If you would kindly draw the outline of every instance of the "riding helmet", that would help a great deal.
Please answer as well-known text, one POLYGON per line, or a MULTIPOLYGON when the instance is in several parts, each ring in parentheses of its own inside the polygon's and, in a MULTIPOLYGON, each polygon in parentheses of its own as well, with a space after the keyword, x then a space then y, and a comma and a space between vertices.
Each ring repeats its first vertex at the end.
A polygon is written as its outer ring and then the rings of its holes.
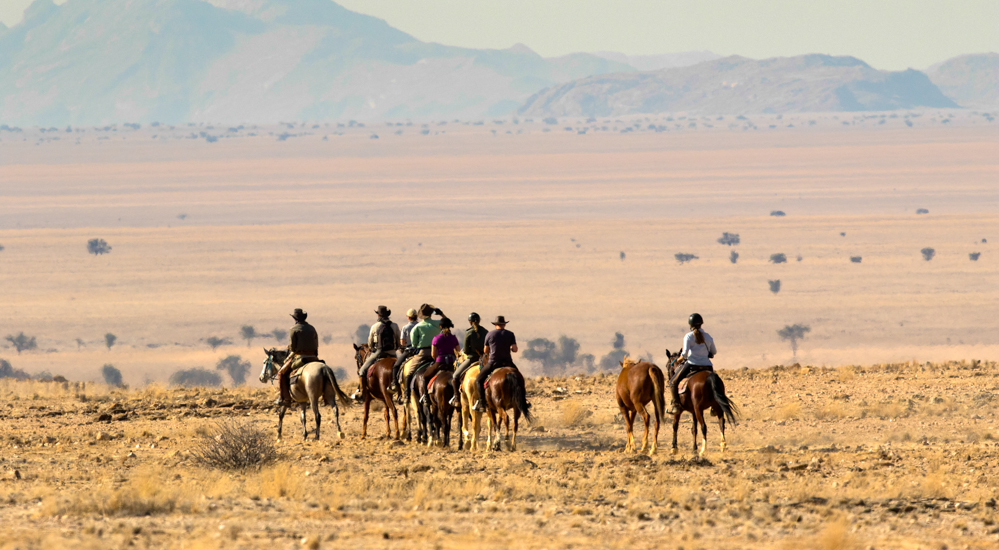
POLYGON ((468 317, 468 321, 471 322, 479 323, 480 321, 480 317, 478 313, 474 312, 471 312, 468 317))
POLYGON ((449 328, 453 328, 454 326, 453 322, 452 322, 449 318, 445 317, 441 319, 440 324, 440 328, 442 329, 449 328))
POLYGON ((703 324, 703 320, 702 316, 698 313, 692 313, 689 317, 688 322, 689 326, 694 327, 699 327, 703 324))

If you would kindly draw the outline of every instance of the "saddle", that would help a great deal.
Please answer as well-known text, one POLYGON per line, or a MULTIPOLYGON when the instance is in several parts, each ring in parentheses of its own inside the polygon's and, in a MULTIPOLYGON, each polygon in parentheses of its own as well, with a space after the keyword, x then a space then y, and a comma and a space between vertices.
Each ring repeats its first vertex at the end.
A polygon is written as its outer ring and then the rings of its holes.
MULTIPOLYGON (((289 386, 294 386, 300 378, 303 371, 306 365, 304 364, 292 370, 289 374, 289 386)), ((310 361, 313 362, 318 362, 316 361, 310 361)))
POLYGON ((711 371, 713 372, 713 366, 708 366, 690 365, 690 369, 687 376, 679 382, 678 387, 678 394, 682 395, 686 392, 688 384, 689 379, 695 374, 700 372, 711 371))

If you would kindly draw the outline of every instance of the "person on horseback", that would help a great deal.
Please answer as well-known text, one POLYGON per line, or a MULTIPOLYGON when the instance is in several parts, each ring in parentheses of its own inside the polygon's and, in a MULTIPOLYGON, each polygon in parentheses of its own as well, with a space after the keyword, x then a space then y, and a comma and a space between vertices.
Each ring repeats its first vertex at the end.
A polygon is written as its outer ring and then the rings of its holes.
MULTIPOLYGON (((421 308, 419 314, 421 320, 411 331, 410 336, 414 355, 421 357, 421 364, 434 362, 431 352, 433 338, 441 332, 440 326, 442 321, 431 319, 434 314, 445 318, 443 311, 428 304, 424 304, 421 308)), ((403 393, 403 403, 407 403, 410 395, 410 385, 414 369, 407 378, 403 393)))
POLYGON ((699 313, 694 313, 689 316, 688 323, 691 330, 684 338, 681 356, 686 359, 685 364, 670 380, 670 386, 672 401, 666 413, 674 414, 679 404, 679 398, 678 387, 681 381, 689 375, 692 371, 709 370, 713 368, 711 360, 717 352, 713 339, 710 335, 701 329, 703 318, 699 313))
POLYGON ((470 368, 472 364, 479 361, 484 352, 485 338, 488 332, 486 329, 480 326, 480 317, 478 313, 472 312, 468 318, 470 328, 466 330, 464 340, 464 346, 463 348, 466 358, 457 368, 452 377, 452 385, 454 392, 454 396, 450 403, 453 406, 460 407, 460 388, 465 372, 470 368))
POLYGON ((318 333, 312 325, 306 322, 307 313, 297 307, 291 315, 296 323, 289 331, 290 342, 288 347, 289 355, 279 371, 279 389, 280 393, 278 405, 291 406, 290 378, 291 372, 306 363, 318 360, 318 333))
POLYGON ((492 372, 504 366, 517 367, 513 364, 511 353, 519 352, 514 333, 506 330, 507 320, 501 315, 496 317, 492 323, 496 328, 487 334, 484 341, 484 353, 487 357, 487 364, 482 366, 476 381, 476 388, 478 392, 478 399, 472 407, 474 411, 485 412, 485 384, 492 372))
MULTIPOLYGON (((438 372, 443 369, 449 369, 453 368, 457 353, 461 350, 457 337, 453 335, 452 330, 455 326, 449 318, 443 317, 440 322, 440 326, 441 332, 432 339, 431 354, 437 367, 438 372)), ((425 393, 424 398, 427 397, 425 393)))
POLYGON ((412 347, 411 334, 412 330, 418 323, 417 319, 418 315, 417 310, 412 308, 407 311, 407 317, 409 321, 401 330, 400 349, 396 352, 397 359, 393 366, 392 377, 392 382, 389 390, 394 392, 398 391, 398 386, 397 382, 400 368, 417 351, 412 347))
POLYGON ((368 370, 377 360, 396 356, 396 351, 401 338, 401 332, 397 324, 390 320, 391 310, 381 304, 375 311, 378 317, 377 322, 371 327, 368 339, 369 353, 359 372, 361 388, 366 388, 366 377, 368 370))

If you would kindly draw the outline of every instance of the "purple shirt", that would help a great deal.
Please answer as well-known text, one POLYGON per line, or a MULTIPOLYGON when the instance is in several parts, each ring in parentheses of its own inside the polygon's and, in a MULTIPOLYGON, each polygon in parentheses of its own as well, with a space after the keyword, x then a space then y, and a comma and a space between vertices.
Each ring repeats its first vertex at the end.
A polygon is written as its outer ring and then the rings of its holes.
POLYGON ((435 358, 435 363, 440 363, 444 362, 444 357, 448 355, 454 355, 455 348, 458 347, 458 338, 452 334, 448 334, 446 335, 442 333, 434 337, 431 344, 436 348, 437 355, 435 358))

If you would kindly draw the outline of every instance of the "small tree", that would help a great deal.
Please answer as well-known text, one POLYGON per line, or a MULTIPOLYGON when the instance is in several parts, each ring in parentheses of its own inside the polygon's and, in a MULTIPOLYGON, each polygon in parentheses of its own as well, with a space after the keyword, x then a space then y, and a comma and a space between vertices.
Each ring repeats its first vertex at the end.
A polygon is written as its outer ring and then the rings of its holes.
POLYGON ((739 253, 733 250, 730 253, 729 259, 731 263, 736 264, 739 257, 739 253))
POLYGON ((862 256, 851 256, 849 260, 853 263, 861 263, 862 261, 862 256))
POLYGON ((798 324, 786 325, 784 328, 777 331, 778 335, 782 341, 789 341, 792 348, 793 357, 796 357, 796 353, 798 348, 798 341, 804 339, 805 335, 811 330, 809 326, 798 324))
POLYGON ((327 344, 327 345, 331 343, 333 338, 332 334, 327 334, 322 337, 323 344, 327 344))
POLYGON ((360 324, 355 331, 354 336, 355 343, 359 345, 367 342, 370 331, 370 326, 366 324, 360 324))
POLYGON ((576 339, 561 335, 557 343, 544 338, 533 339, 529 341, 523 355, 525 359, 541 362, 542 372, 548 376, 553 376, 564 374, 568 368, 576 364, 581 358, 578 353, 580 346, 576 339))
POLYGON ((78 351, 87 344, 80 338, 76 338, 76 342, 78 347, 78 351))
POLYGON ((736 245, 740 243, 740 238, 739 234, 730 233, 724 232, 721 238, 716 241, 721 244, 731 246, 736 245))
POLYGON ((252 345, 252 340, 258 336, 254 326, 248 325, 243 325, 240 330, 240 334, 241 338, 247 341, 248 348, 252 345))
POLYGON ((678 263, 683 264, 690 261, 694 260, 699 259, 697 255, 686 253, 675 253, 674 257, 678 263))
POLYGON ((921 253, 925 261, 931 261, 935 255, 935 249, 928 247, 921 249, 921 253))
POLYGON ((775 294, 779 293, 781 286, 781 282, 778 278, 778 280, 768 280, 770 291, 775 294))
POLYGON ((112 250, 112 247, 103 239, 94 238, 89 240, 87 244, 87 249, 89 253, 96 255, 102 255, 108 253, 112 250))
POLYGON ((784 253, 775 253, 770 256, 769 262, 778 264, 787 263, 787 258, 784 253))
POLYGON ((783 211, 780 210, 770 211, 770 216, 778 217, 782 217, 786 215, 783 211))
POLYGON ((9 335, 5 337, 7 341, 11 342, 18 354, 26 350, 32 350, 37 349, 36 339, 34 336, 30 337, 26 336, 22 331, 17 336, 9 335))
POLYGON ((4 250, 4 246, 2 245, 0 245, 0 251, 3 251, 4 250))
POLYGON ((929 210, 924 208, 920 208, 916 210, 916 214, 919 215, 928 214, 929 212, 929 210))
POLYGON ((227 338, 221 338, 213 336, 206 339, 205 342, 210 346, 212 350, 216 350, 219 347, 225 345, 231 345, 232 343, 231 339, 227 338))
POLYGON ((115 343, 117 338, 114 334, 109 332, 110 333, 106 333, 104 337, 107 348, 110 350, 115 343))
POLYGON ((623 251, 622 250, 619 254, 620 260, 623 261, 626 259, 626 253, 623 251))
POLYGON ((173 373, 169 378, 169 384, 174 385, 188 387, 217 387, 221 385, 221 377, 216 373, 200 367, 196 367, 191 369, 181 370, 173 373))
POLYGON ((111 386, 118 387, 123 386, 122 380, 123 382, 121 371, 111 364, 106 364, 101 368, 101 373, 105 383, 111 386))
POLYGON ((981 253, 979 252, 972 252, 974 253, 969 253, 969 259, 972 261, 978 261, 979 258, 981 253))
POLYGON ((269 333, 276 341, 280 343, 288 338, 288 331, 280 328, 275 328, 269 333))
POLYGON ((21 369, 16 369, 12 367, 11 363, 3 359, 0 359, 0 379, 8 378, 18 380, 27 380, 31 376, 21 369))
POLYGON ((625 349, 625 339, 623 333, 616 332, 611 343, 613 350, 600 359, 599 365, 602 370, 613 370, 619 367, 619 363, 629 354, 625 349))
POLYGON ((245 385, 246 377, 251 367, 250 361, 243 361, 240 355, 230 355, 219 360, 216 366, 216 370, 223 371, 227 373, 235 386, 245 385))

